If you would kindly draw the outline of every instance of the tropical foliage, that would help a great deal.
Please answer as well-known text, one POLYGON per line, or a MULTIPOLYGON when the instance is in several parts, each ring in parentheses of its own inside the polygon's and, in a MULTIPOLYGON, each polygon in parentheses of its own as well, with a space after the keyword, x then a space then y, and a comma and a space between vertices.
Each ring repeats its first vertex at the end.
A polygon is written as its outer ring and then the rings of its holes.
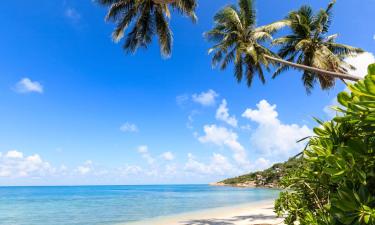
POLYGON ((240 82, 245 74, 248 86, 250 86, 252 82, 254 74, 258 74, 261 81, 265 82, 263 67, 269 71, 271 65, 280 65, 274 74, 274 77, 293 66, 296 69, 303 70, 303 82, 308 93, 318 79, 323 90, 333 86, 335 82, 335 78, 358 80, 358 77, 347 75, 348 69, 353 69, 355 68, 345 62, 343 58, 363 52, 361 49, 341 44, 335 42, 336 35, 326 36, 332 19, 331 10, 335 2, 331 2, 325 10, 320 10, 315 16, 311 7, 307 6, 301 7, 298 11, 294 11, 289 14, 286 19, 264 26, 256 27, 256 16, 253 0, 238 0, 238 7, 234 5, 228 6, 217 13, 214 18, 215 25, 213 29, 206 33, 206 38, 215 44, 208 52, 213 52, 212 61, 213 66, 220 64, 220 67, 223 71, 230 63, 234 62, 234 75, 240 82), (270 50, 268 41, 272 42, 274 33, 285 26, 289 26, 292 34, 274 40, 272 44, 280 47, 277 55, 270 50))
POLYGON ((220 69, 224 71, 230 63, 234 62, 234 75, 239 83, 245 75, 247 81, 247 85, 250 86, 252 82, 254 74, 257 74, 260 79, 264 84, 265 80, 263 68, 269 70, 269 65, 274 62, 266 58, 266 55, 278 57, 264 45, 266 40, 272 40, 272 34, 282 27, 287 25, 287 21, 281 21, 266 26, 256 27, 256 14, 252 0, 238 0, 239 7, 233 5, 225 7, 215 15, 214 20, 215 24, 213 29, 205 34, 207 40, 214 42, 215 44, 208 52, 213 53, 212 62, 213 67, 220 64, 220 69))
POLYGON ((113 39, 117 42, 122 39, 127 28, 131 25, 133 26, 127 34, 123 47, 126 51, 134 53, 140 46, 146 48, 152 41, 152 37, 156 35, 158 36, 161 53, 165 56, 170 56, 172 47, 172 32, 169 25, 169 20, 171 16, 170 9, 174 10, 183 15, 189 16, 194 23, 196 19, 195 11, 197 4, 195 0, 176 0, 172 1, 150 0, 98 0, 99 3, 110 8, 106 17, 106 21, 112 21, 116 23, 116 27, 112 35, 113 39))
POLYGON ((319 126, 314 129, 315 136, 311 137, 303 155, 303 163, 301 168, 291 172, 281 180, 281 185, 286 188, 280 195, 275 207, 278 214, 286 216, 285 223, 289 225, 298 222, 303 225, 356 225, 375 224, 375 64, 368 67, 369 74, 364 79, 354 84, 349 84, 350 93, 343 92, 338 95, 338 101, 341 106, 335 108, 339 114, 332 121, 324 122, 318 120, 319 126))
POLYGON ((257 186, 271 186, 275 187, 279 186, 280 179, 284 176, 292 171, 297 170, 295 169, 301 165, 302 158, 290 158, 289 160, 283 163, 277 163, 273 165, 269 168, 264 170, 250 173, 236 177, 226 179, 220 182, 227 185, 231 185, 235 186, 240 184, 244 184, 248 182, 254 181, 257 186))
MULTIPOLYGON (((332 9, 335 2, 333 0, 324 11, 322 8, 318 13, 314 14, 313 9, 309 6, 302 6, 299 10, 289 13, 286 19, 289 23, 291 34, 284 36, 273 41, 273 44, 280 46, 278 55, 286 60, 312 67, 340 73, 347 73, 349 69, 356 69, 344 61, 345 57, 353 56, 364 51, 362 49, 353 47, 347 45, 336 43, 337 34, 327 36, 332 20, 332 9)), ((304 70, 302 78, 304 85, 308 91, 313 87, 315 82, 319 81, 321 88, 326 89, 331 88, 335 83, 335 77, 325 75, 304 70)), ((287 65, 281 65, 274 74, 274 77, 291 67, 287 65)))

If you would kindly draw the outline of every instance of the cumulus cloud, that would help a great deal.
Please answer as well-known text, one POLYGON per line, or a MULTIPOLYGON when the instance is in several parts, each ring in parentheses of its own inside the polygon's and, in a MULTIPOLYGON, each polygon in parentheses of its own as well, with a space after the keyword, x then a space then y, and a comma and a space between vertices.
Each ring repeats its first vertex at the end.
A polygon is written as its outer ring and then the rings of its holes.
POLYGON ((43 93, 43 87, 39 82, 33 81, 29 78, 22 78, 15 86, 14 90, 19 93, 30 93, 32 92, 41 93, 39 94, 43 93))
POLYGON ((81 175, 86 175, 91 172, 93 171, 93 162, 90 160, 86 160, 88 161, 85 161, 83 165, 77 167, 77 172, 81 175))
POLYGON ((200 104, 204 106, 211 106, 215 104, 216 100, 216 99, 219 95, 213 90, 211 89, 206 92, 203 92, 199 94, 193 94, 192 96, 192 100, 195 102, 200 104))
POLYGON ((37 177, 45 175, 54 173, 55 169, 49 164, 51 163, 46 162, 37 154, 26 156, 21 152, 16 150, 12 150, 0 155, 0 177, 37 177))
POLYGON ((193 154, 189 153, 188 155, 188 159, 184 167, 184 170, 188 172, 196 174, 209 175, 215 174, 216 175, 222 175, 233 174, 238 172, 234 166, 230 163, 226 157, 220 154, 214 153, 213 154, 211 158, 209 163, 205 164, 206 163, 199 162, 193 154))
POLYGON ((252 146, 264 154, 272 156, 289 156, 302 150, 304 146, 304 143, 297 143, 297 141, 305 137, 312 135, 312 132, 306 125, 300 126, 296 124, 283 124, 278 118, 278 114, 276 110, 276 105, 270 105, 266 100, 262 100, 257 105, 257 109, 246 109, 242 116, 256 123, 257 127, 253 131, 250 138, 252 146))
POLYGON ((123 167, 118 168, 121 175, 126 176, 131 175, 135 175, 139 174, 144 171, 143 170, 142 167, 134 165, 127 165, 123 167))
POLYGON ((237 163, 242 164, 240 165, 246 166, 249 164, 247 158, 246 150, 245 149, 239 142, 237 133, 234 132, 224 127, 222 127, 212 124, 214 125, 205 125, 204 127, 204 131, 205 135, 203 136, 198 137, 198 140, 202 143, 210 143, 219 146, 223 146, 227 147, 233 151, 233 157, 237 163))
POLYGON ((120 130, 123 132, 129 132, 134 133, 139 131, 138 127, 135 124, 127 122, 125 123, 122 125, 121 124, 120 130))
POLYGON ((165 160, 170 161, 174 160, 175 157, 173 153, 171 152, 165 152, 160 156, 165 160))
POLYGON ((237 127, 238 122, 235 116, 230 116, 228 107, 227 106, 227 102, 224 98, 222 101, 222 102, 216 112, 216 119, 223 121, 228 124, 234 127, 237 127))
POLYGON ((263 170, 270 167, 271 166, 271 162, 268 159, 261 157, 257 159, 254 164, 254 169, 257 170, 263 170))
POLYGON ((144 145, 140 145, 142 146, 139 146, 137 150, 140 155, 141 153, 142 158, 144 158, 147 162, 149 164, 154 164, 155 160, 150 154, 148 150, 148 146, 144 145))

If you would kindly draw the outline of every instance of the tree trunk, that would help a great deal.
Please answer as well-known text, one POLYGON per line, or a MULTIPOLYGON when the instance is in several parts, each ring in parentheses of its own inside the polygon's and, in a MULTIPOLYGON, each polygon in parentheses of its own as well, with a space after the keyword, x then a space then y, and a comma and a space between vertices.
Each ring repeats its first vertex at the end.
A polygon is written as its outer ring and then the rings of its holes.
POLYGON ((363 79, 361 77, 348 74, 340 73, 336 72, 328 71, 321 69, 304 65, 299 64, 295 63, 285 60, 271 56, 267 55, 265 55, 265 58, 277 62, 281 64, 287 65, 293 67, 297 69, 309 71, 315 73, 322 75, 329 76, 346 80, 357 81, 363 79))
POLYGON ((173 3, 177 0, 152 0, 154 3, 159 4, 168 4, 173 3))

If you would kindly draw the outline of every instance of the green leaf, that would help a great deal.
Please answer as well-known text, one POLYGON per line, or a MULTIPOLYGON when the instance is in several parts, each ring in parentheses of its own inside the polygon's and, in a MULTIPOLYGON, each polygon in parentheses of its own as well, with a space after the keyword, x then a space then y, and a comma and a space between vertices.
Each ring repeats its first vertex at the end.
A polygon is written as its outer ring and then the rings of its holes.
POLYGON ((342 92, 338 94, 337 98, 339 103, 344 106, 347 107, 348 107, 348 103, 351 99, 350 95, 346 92, 342 92))
POLYGON ((375 62, 374 64, 370 64, 368 67, 368 74, 371 75, 375 75, 375 62))

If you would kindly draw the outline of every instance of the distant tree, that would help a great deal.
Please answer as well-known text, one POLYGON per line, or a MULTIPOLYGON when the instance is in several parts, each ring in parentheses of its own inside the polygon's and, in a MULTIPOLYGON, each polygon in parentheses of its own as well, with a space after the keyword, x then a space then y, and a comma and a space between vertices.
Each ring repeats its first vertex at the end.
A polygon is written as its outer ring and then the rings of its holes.
POLYGON ((171 14, 170 9, 174 10, 181 14, 189 17, 194 23, 197 19, 195 11, 197 5, 196 0, 96 0, 102 5, 109 7, 108 13, 106 17, 106 21, 112 21, 116 23, 116 27, 112 35, 114 41, 118 42, 124 37, 126 29, 131 25, 132 27, 126 36, 123 48, 128 52, 135 53, 140 46, 146 48, 151 42, 154 35, 158 35, 159 41, 160 49, 163 56, 167 57, 171 55, 173 36, 169 24, 171 14))

